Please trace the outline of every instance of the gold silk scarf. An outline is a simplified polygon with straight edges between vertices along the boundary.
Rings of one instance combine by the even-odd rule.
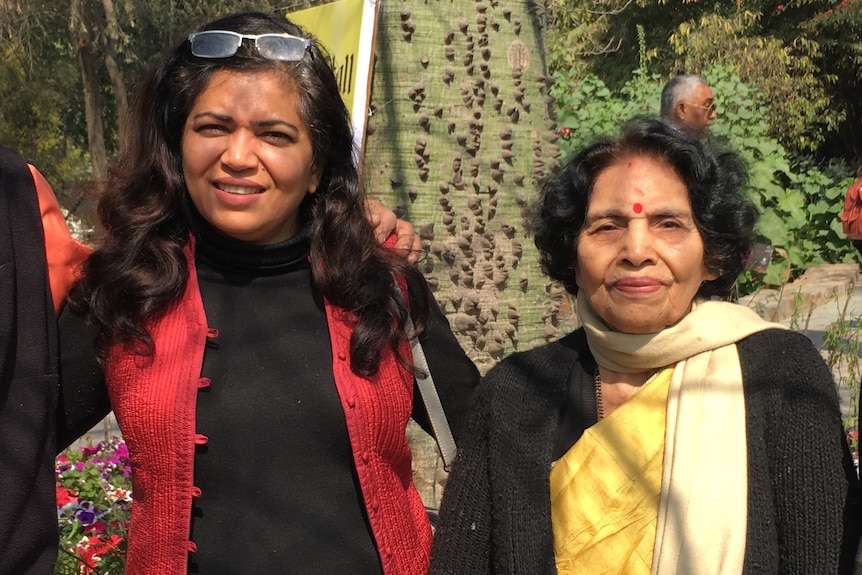
[[[690,312],[677,323],[655,334],[626,334],[609,330],[584,298],[577,300],[577,308],[591,352],[600,366],[617,372],[636,373],[675,365],[668,393],[660,500],[651,573],[657,575],[684,573],[688,575],[738,575],[742,572],[747,522],[747,446],[742,375],[735,342],[760,331],[784,326],[767,322],[745,306],[721,301],[694,301]]]
[[[648,575],[651,569],[661,489],[666,404],[673,368],[666,368],[625,403],[584,432],[583,436],[555,463],[550,475],[552,524],[556,565],[559,575],[578,575],[586,573],[593,575]]]

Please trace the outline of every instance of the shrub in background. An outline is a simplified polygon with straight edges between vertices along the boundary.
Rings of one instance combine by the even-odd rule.
[[[758,241],[782,249],[788,254],[787,258],[773,257],[765,274],[747,272],[739,282],[740,295],[752,293],[765,286],[780,286],[788,274],[793,278],[810,266],[830,262],[855,261],[855,253],[850,243],[843,235],[839,218],[843,205],[845,191],[851,180],[852,168],[838,159],[820,166],[809,156],[793,156],[774,138],[768,135],[769,126],[763,112],[765,107],[756,90],[743,83],[730,64],[717,64],[707,68],[704,73],[716,97],[719,117],[710,128],[710,140],[738,151],[748,164],[750,180],[749,194],[761,213],[757,229]],[[576,82],[557,77],[554,94],[558,102],[559,144],[564,160],[575,151],[587,145],[599,136],[618,133],[621,121],[638,114],[658,116],[663,79],[656,75],[649,75],[643,64],[632,76],[619,93],[614,93],[594,74]]]

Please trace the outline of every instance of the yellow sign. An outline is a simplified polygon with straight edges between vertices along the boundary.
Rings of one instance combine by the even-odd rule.
[[[341,0],[287,14],[288,19],[313,34],[329,54],[331,58],[330,64],[337,78],[340,92],[348,109],[352,110],[357,87],[357,62],[360,50],[360,36],[365,0]]]

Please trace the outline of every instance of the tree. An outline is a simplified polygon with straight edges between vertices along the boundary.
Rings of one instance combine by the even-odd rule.
[[[592,71],[613,90],[619,90],[638,63],[636,26],[644,25],[650,70],[666,78],[680,72],[699,72],[708,64],[732,64],[743,79],[764,94],[771,133],[792,151],[815,151],[822,157],[837,153],[849,161],[862,150],[862,135],[856,127],[862,123],[862,106],[858,97],[862,75],[861,0],[793,0],[789,1],[743,0],[721,3],[693,0],[672,3],[665,0],[551,0],[552,28],[551,69],[554,77],[581,78]],[[609,48],[597,51],[596,46]]]
[[[0,50],[3,56],[0,60],[0,142],[17,150],[26,158],[37,165],[50,180],[60,187],[84,177],[88,161],[86,150],[86,134],[80,121],[83,115],[80,99],[73,96],[80,93],[73,57],[67,37],[57,42],[56,31],[64,31],[67,27],[67,15],[57,3],[34,0],[28,2],[0,2]]]
[[[566,304],[562,290],[541,276],[535,249],[526,233],[525,210],[542,179],[557,162],[555,108],[544,56],[543,5],[530,1],[454,2],[402,0],[382,4],[378,28],[372,97],[363,173],[372,194],[384,198],[419,229],[424,252],[420,265],[461,343],[483,371],[506,354],[559,336],[561,308]]]
[[[93,180],[103,181],[107,176],[108,157],[99,94],[99,81],[96,68],[95,38],[94,29],[94,14],[89,10],[90,4],[83,5],[81,0],[72,0],[71,5],[70,24],[71,40],[74,47],[78,68],[81,75],[88,141]]]
[[[422,238],[423,254],[419,264],[463,348],[483,373],[506,354],[557,338],[573,318],[564,290],[541,275],[538,256],[526,228],[525,211],[543,177],[557,162],[555,107],[545,61],[543,5],[534,1],[486,0],[464,2],[397,0],[382,3],[376,38],[376,56],[362,175],[371,195],[379,197],[414,224]],[[412,427],[408,429],[413,454],[414,477],[424,501],[435,505],[440,494],[431,481],[440,468],[432,440]]]

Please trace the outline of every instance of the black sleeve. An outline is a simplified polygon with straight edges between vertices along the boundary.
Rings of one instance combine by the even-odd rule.
[[[783,330],[768,330],[744,339],[738,346],[745,390],[747,430],[749,450],[749,513],[747,562],[753,561],[762,565],[774,560],[768,555],[756,557],[763,548],[779,549],[777,573],[850,573],[859,537],[860,514],[858,481],[846,441],[835,383],[827,365],[809,339],[800,333]]]
[[[424,331],[419,338],[426,356],[432,377],[453,435],[457,441],[463,428],[471,402],[472,395],[480,379],[480,375],[473,362],[469,359],[452,332],[448,320],[431,294],[429,292],[429,312]],[[425,406],[417,386],[414,386],[414,401],[413,418],[428,434],[433,435]]]
[[[511,354],[491,369],[479,385],[444,493],[433,543],[429,575],[490,575],[494,573],[528,573],[532,575],[549,575],[556,572],[554,563],[549,476],[553,443],[557,434],[560,409],[566,398],[567,383],[578,358],[571,344],[575,338],[568,337],[530,351]]]
[[[432,557],[428,575],[491,575],[494,571],[492,565],[492,517],[493,513],[489,445],[491,430],[493,395],[495,388],[494,375],[500,371],[499,364],[497,370],[492,369],[477,390],[476,400],[465,425],[463,441],[459,442],[459,450],[446,484],[445,494],[441,503],[440,515],[432,544]]]
[[[61,314],[59,321],[60,359],[60,370],[61,390],[57,412],[58,422],[58,451],[62,450],[92,428],[110,412],[110,404],[102,370],[97,359],[92,332],[84,315],[73,313],[67,305]]]

